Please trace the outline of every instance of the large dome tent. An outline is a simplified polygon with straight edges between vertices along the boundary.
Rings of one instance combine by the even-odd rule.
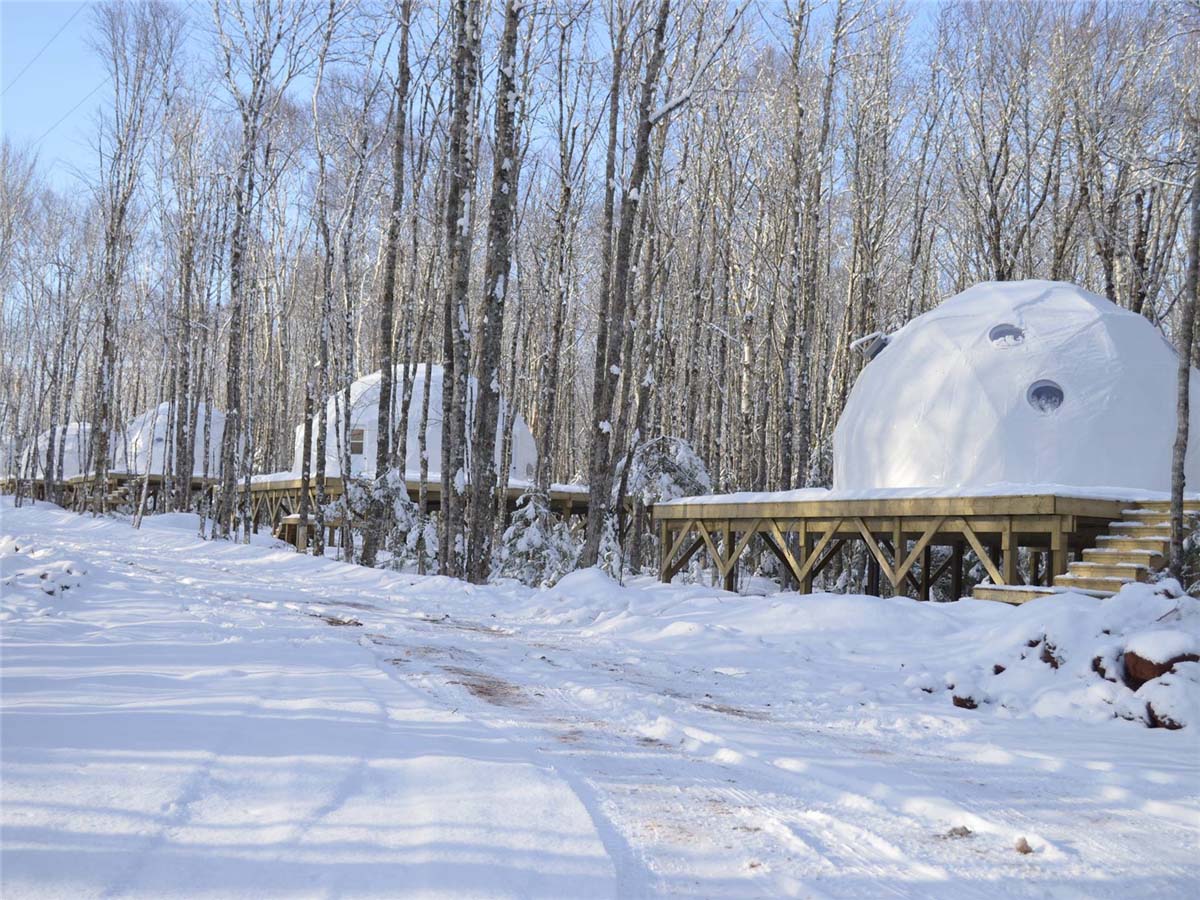
[[[355,380],[350,387],[350,440],[352,476],[374,477],[378,431],[379,371]],[[431,365],[430,370],[427,448],[430,480],[440,480],[442,417],[442,394],[444,371],[442,365]],[[413,377],[409,410],[405,467],[407,479],[417,479],[420,470],[419,437],[427,366],[418,364]],[[532,432],[519,412],[514,418],[512,433],[512,456],[509,471],[510,483],[531,482],[536,472],[537,452]],[[345,394],[340,392],[328,399],[325,410],[326,422],[326,475],[341,475],[339,448],[346,438],[342,433],[342,404]],[[303,424],[295,430],[295,452],[293,474],[300,473],[303,456]],[[468,421],[472,415],[477,386],[472,376],[469,380]],[[395,366],[393,387],[398,394],[403,376],[403,366]],[[500,429],[504,428],[509,405],[502,399],[500,406]],[[314,472],[316,459],[316,435],[314,431],[311,458]],[[499,440],[495,460],[500,461]]]
[[[131,420],[124,430],[123,438],[114,449],[115,470],[140,475],[146,474],[148,465],[150,475],[164,475],[164,462],[174,457],[174,447],[168,449],[168,430],[172,422],[172,403],[164,402]],[[219,475],[221,448],[226,417],[220,410],[212,409],[209,427],[207,472],[211,478]],[[207,405],[201,402],[198,406],[194,426],[193,477],[202,477],[205,471],[205,425],[210,413]]]
[[[92,424],[83,422],[71,422],[55,427],[54,458],[51,462],[51,470],[57,469],[60,453],[62,461],[61,478],[68,479],[90,473],[95,466],[91,458]],[[31,446],[27,446],[22,454],[19,472],[20,476],[40,479],[46,477],[46,455],[51,436],[51,428],[39,434]]]
[[[955,488],[975,490],[989,486],[1050,485],[1168,491],[1175,420],[1176,352],[1149,321],[1075,285],[1044,280],[979,284],[953,297],[899,329],[864,368],[852,390],[834,434],[834,489]],[[1200,441],[1192,441],[1186,464],[1187,481],[1200,482]],[[1200,404],[1192,404],[1192,429],[1200,419]],[[1200,380],[1192,370],[1192,391],[1200,391]]]

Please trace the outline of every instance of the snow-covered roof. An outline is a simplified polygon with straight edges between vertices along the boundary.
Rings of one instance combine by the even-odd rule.
[[[861,491],[896,488],[980,488],[1005,483],[1168,491],[1175,424],[1176,354],[1163,335],[1145,319],[1075,285],[1045,281],[977,284],[903,326],[865,367],[852,390],[834,434],[834,490]],[[1193,441],[1186,468],[1189,485],[1200,481],[1200,441]],[[1200,404],[1192,404],[1192,429],[1200,419]],[[1200,379],[1193,368],[1192,391],[1200,390]]]
[[[374,476],[377,435],[380,372],[374,372],[353,382],[350,388],[350,434],[362,430],[362,452],[352,454],[352,475]],[[433,364],[430,368],[427,449],[430,479],[440,479],[443,366]],[[419,437],[425,386],[425,364],[419,364],[414,373],[409,411],[405,467],[407,478],[416,480],[420,474]],[[509,473],[511,482],[527,481],[534,478],[537,460],[536,444],[529,426],[518,412],[513,423],[512,457]],[[328,399],[326,406],[326,475],[340,475],[339,450],[346,438],[342,433],[342,404],[344,395],[339,392]],[[300,473],[303,456],[303,424],[295,430],[294,478]],[[404,367],[399,365],[394,368],[394,411],[399,406],[399,393]],[[477,384],[473,376],[469,381],[468,420],[472,416]],[[509,406],[501,399],[501,429]],[[316,437],[314,433],[311,458],[315,469],[316,453]],[[500,449],[498,445],[495,459],[500,460]],[[393,424],[399,419],[394,412]]]

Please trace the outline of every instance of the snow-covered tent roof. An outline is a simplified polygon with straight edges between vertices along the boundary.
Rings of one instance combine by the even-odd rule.
[[[1163,335],[1147,320],[1074,285],[1047,281],[982,283],[955,296],[901,328],[862,370],[834,433],[834,489],[850,490],[917,487],[971,487],[1021,483],[1169,490],[1178,357]],[[1200,440],[1193,440],[1186,462],[1187,482],[1200,484]],[[1191,429],[1197,435],[1200,405],[1193,403]],[[1192,369],[1192,392],[1200,391],[1200,376]]]
[[[172,421],[171,403],[164,402],[155,409],[148,410],[130,421],[125,429],[123,437],[114,449],[114,470],[146,475],[146,465],[153,465],[150,474],[161,475],[164,471],[164,459],[174,458],[174,447],[168,449],[168,428]],[[219,410],[213,409],[211,415],[208,455],[208,474],[214,477],[219,473],[221,446],[226,416]],[[204,476],[205,420],[209,413],[205,403],[198,403],[194,425],[193,476]]]
[[[57,458],[61,448],[63,464],[61,477],[68,479],[83,474],[85,463],[91,469],[90,448],[92,425],[88,423],[72,422],[56,427],[55,458],[52,462],[52,469],[57,466]],[[22,477],[45,478],[45,460],[52,430],[48,429],[39,434],[32,447],[27,447],[22,454],[19,473]]]
[[[361,438],[361,453],[351,454],[352,474],[371,477],[375,474],[380,372],[374,372],[353,382],[350,389],[350,399],[352,450],[358,450]],[[427,444],[430,479],[440,479],[443,366],[430,366],[430,389]],[[530,428],[518,412],[513,423],[512,458],[509,472],[510,482],[530,482],[536,473],[537,449]],[[409,410],[405,467],[407,479],[419,478],[420,462],[418,445],[425,380],[425,364],[416,367]],[[327,427],[326,474],[340,475],[339,448],[345,439],[342,435],[341,408],[343,394],[339,393],[329,399],[326,406]],[[295,430],[295,460],[293,473],[299,474],[303,457],[303,425]],[[394,410],[398,407],[403,366],[395,366],[394,371]],[[472,415],[477,386],[475,379],[469,378],[468,420]],[[501,429],[508,410],[507,404],[501,400]],[[316,434],[313,438],[312,459],[315,472]],[[496,461],[500,460],[499,445],[496,451]]]

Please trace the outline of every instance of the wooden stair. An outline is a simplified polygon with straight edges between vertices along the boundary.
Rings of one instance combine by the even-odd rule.
[[[1170,532],[1168,501],[1145,501],[1123,510],[1124,519],[1110,524],[1108,533],[1098,536],[1096,547],[1084,549],[1081,560],[1070,561],[1067,573],[1055,577],[1052,586],[1010,585],[980,585],[974,588],[972,597],[1018,604],[1051,594],[1075,591],[1102,597],[1112,596],[1127,583],[1149,581],[1154,573],[1163,567],[1168,556]],[[1186,502],[1185,517],[1193,519],[1200,517],[1200,502]]]
[[[1128,583],[1149,581],[1153,572],[1161,568],[1168,554],[1170,534],[1168,501],[1151,501],[1138,504],[1122,511],[1125,518],[1110,525],[1107,533],[1098,538],[1096,547],[1084,550],[1082,559],[1070,562],[1067,573],[1054,577],[1054,587],[1063,589],[1080,590],[1100,596],[1111,596]],[[1192,518],[1200,515],[1200,505],[1185,504],[1185,516]]]
[[[1063,589],[1049,586],[1007,585],[979,584],[972,590],[972,598],[977,599],[1002,602],[1017,605],[1052,594],[1062,593]]]

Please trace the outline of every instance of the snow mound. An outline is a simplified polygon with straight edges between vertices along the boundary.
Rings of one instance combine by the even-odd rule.
[[[904,682],[909,689],[929,694],[948,693],[954,705],[968,709],[991,707],[1006,714],[1096,721],[1119,718],[1155,727],[1200,727],[1200,663],[1193,661],[1200,646],[1200,601],[1181,593],[1176,582],[1165,581],[1157,585],[1131,583],[1103,602],[1077,594],[1057,594],[1025,604],[1003,623],[961,633],[954,644],[958,651],[949,655],[950,668],[938,677],[923,665]],[[1134,657],[1160,665],[1148,669]]]
[[[1175,421],[1176,354],[1161,333],[1145,319],[1075,285],[1046,281],[977,284],[903,326],[863,370],[851,392],[834,434],[834,486],[835,490],[928,487],[975,487],[1004,483],[1045,483],[1071,486],[1168,490]],[[1200,482],[1200,447],[1191,447],[1187,459],[1188,483]],[[1192,407],[1192,428],[1200,428],[1200,406]],[[1192,390],[1200,390],[1200,374],[1192,369]]]
[[[19,618],[33,618],[54,615],[56,611],[52,599],[61,600],[66,593],[81,587],[87,571],[80,563],[70,560],[56,558],[53,552],[33,545],[27,538],[5,536],[0,538],[0,621],[8,621]]]

